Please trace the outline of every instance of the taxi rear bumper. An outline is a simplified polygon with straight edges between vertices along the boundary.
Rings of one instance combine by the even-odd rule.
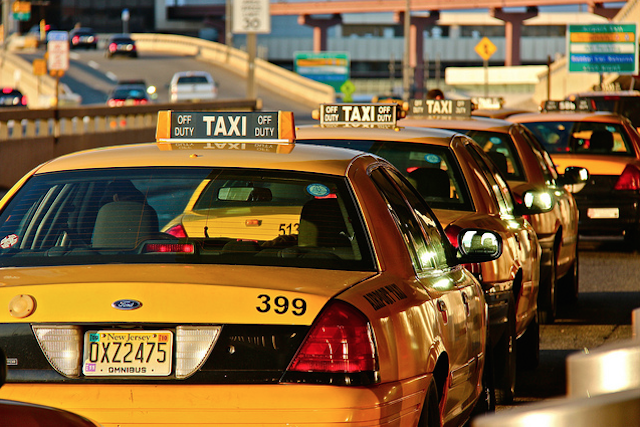
[[[411,379],[368,387],[343,387],[293,384],[265,385],[152,385],[46,384],[5,384],[0,393],[1,398],[41,404],[65,409],[95,420],[105,427],[142,427],[164,425],[195,425],[199,427],[226,424],[238,426],[264,425],[345,426],[415,426],[418,420],[431,374]]]

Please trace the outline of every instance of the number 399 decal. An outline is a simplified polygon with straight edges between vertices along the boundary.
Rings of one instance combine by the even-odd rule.
[[[256,308],[258,312],[265,313],[273,310],[276,314],[284,314],[289,311],[296,316],[302,316],[306,311],[306,300],[299,298],[295,298],[290,302],[288,298],[283,296],[276,296],[273,300],[270,295],[262,294],[257,296],[262,301]]]

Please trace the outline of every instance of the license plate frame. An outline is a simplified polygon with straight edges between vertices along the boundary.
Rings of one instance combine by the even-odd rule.
[[[615,219],[619,218],[619,208],[616,207],[612,208],[589,208],[587,211],[587,216],[591,219]]]
[[[88,377],[155,377],[171,375],[173,366],[173,357],[174,333],[169,330],[91,330],[84,333],[82,373]]]

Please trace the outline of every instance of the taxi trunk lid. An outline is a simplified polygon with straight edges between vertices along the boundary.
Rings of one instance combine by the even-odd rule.
[[[13,299],[21,295],[26,295],[33,300],[34,311],[24,318],[17,317],[5,309],[2,315],[2,323],[28,322],[35,323],[100,322],[218,323],[293,324],[310,325],[327,301],[342,291],[374,274],[369,272],[226,265],[170,265],[155,264],[151,265],[105,265],[50,267],[6,268],[0,285],[0,303],[7,308]],[[139,306],[134,309],[127,309],[128,302]]]

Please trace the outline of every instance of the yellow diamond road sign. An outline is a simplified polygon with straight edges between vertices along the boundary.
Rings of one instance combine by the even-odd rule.
[[[480,41],[475,47],[476,52],[482,59],[487,60],[496,52],[497,48],[487,37],[483,37]]]

